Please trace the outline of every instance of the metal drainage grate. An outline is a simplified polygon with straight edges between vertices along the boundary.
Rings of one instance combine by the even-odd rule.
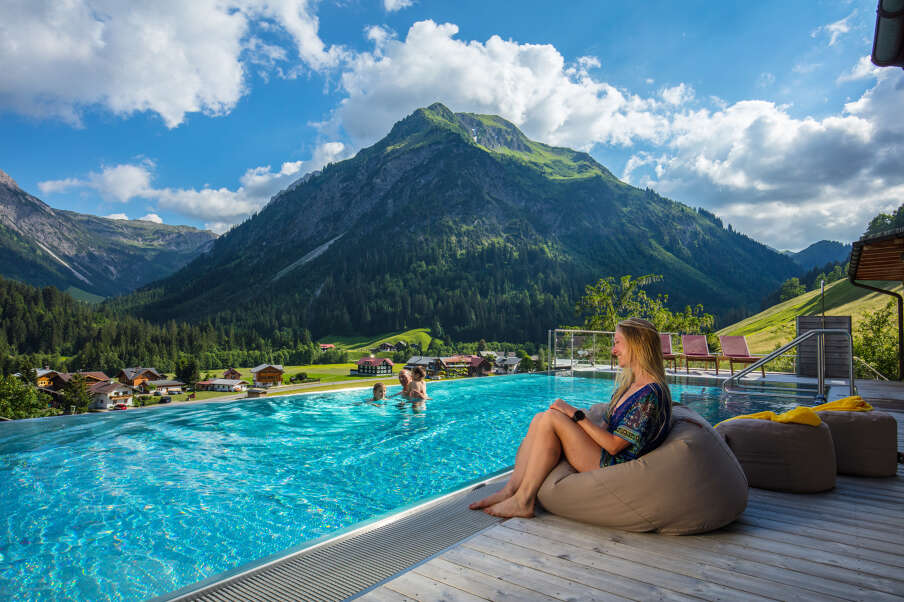
[[[326,601],[343,600],[360,593],[417,564],[434,556],[465,539],[501,521],[482,512],[469,510],[467,504],[500,489],[505,479],[496,476],[490,483],[474,486],[355,531],[295,552],[266,564],[211,583],[204,582],[157,599],[175,602],[202,601],[209,602],[244,601]]]

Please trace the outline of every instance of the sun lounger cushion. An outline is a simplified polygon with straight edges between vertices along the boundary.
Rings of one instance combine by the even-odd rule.
[[[864,412],[842,411],[820,411],[816,413],[830,429],[834,445],[838,474],[872,477],[884,477],[895,476],[897,468],[897,425],[894,417],[889,414],[873,410]]]
[[[666,440],[656,449],[635,460],[578,474],[565,460],[554,468],[539,490],[538,498],[543,507],[552,513],[583,522],[635,532],[655,531],[673,535],[700,533],[720,528],[736,519],[747,507],[748,485],[742,469],[724,441],[700,415],[684,406],[674,405],[672,417],[672,428]],[[606,404],[597,404],[587,415],[598,423],[605,413]]]
[[[787,492],[806,493],[825,491],[834,488],[836,479],[836,466],[834,446],[830,429],[823,421],[818,426],[753,419],[741,419],[722,422],[715,428],[725,439],[744,469],[751,487]]]

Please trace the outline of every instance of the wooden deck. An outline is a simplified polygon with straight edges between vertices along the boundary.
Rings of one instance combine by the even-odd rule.
[[[676,537],[653,534],[637,534],[585,525],[545,513],[532,520],[512,519],[492,527],[362,595],[362,600],[680,600],[703,599],[754,600],[904,600],[904,468],[900,464],[896,478],[874,479],[839,476],[836,488],[831,492],[807,495],[779,493],[751,488],[748,507],[738,521],[718,531],[701,535]],[[900,426],[904,426],[900,411],[895,413]]]

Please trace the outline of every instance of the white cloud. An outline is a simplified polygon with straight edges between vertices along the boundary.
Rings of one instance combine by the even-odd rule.
[[[860,58],[857,64],[849,71],[841,75],[837,78],[836,83],[843,83],[877,76],[881,69],[872,64],[870,55],[867,55]]]
[[[276,171],[268,165],[248,169],[239,179],[239,186],[235,189],[206,187],[201,189],[168,187],[158,188],[153,186],[154,163],[148,159],[136,164],[123,164],[105,167],[99,172],[92,172],[84,179],[74,178],[38,183],[39,188],[46,194],[62,192],[72,188],[93,190],[106,200],[124,202],[141,199],[155,203],[158,208],[207,222],[208,227],[220,233],[262,208],[277,192],[286,188],[306,173],[317,169],[344,156],[347,148],[340,142],[326,142],[317,147],[308,161],[285,162]],[[138,219],[163,223],[155,212]],[[118,219],[126,219],[125,214],[116,214]]]
[[[383,0],[384,8],[387,12],[394,12],[413,5],[413,0]]]
[[[149,213],[142,217],[137,220],[143,221],[147,221],[159,224],[164,223],[161,217],[155,213]]]
[[[743,101],[712,111],[705,109],[674,114],[669,141],[653,154],[636,153],[628,162],[625,174],[678,200],[707,207],[744,232],[777,248],[796,248],[822,238],[853,240],[864,231],[867,219],[879,211],[898,206],[904,199],[904,175],[899,158],[904,154],[904,123],[897,117],[904,102],[904,74],[882,72],[873,87],[855,101],[845,105],[843,113],[819,119],[791,117],[788,108],[764,101]]]
[[[373,142],[385,134],[394,122],[416,109],[440,101],[456,110],[498,114],[512,121],[532,137],[550,143],[589,149],[596,143],[631,144],[636,140],[664,140],[669,121],[655,110],[664,102],[653,98],[645,99],[594,79],[587,72],[598,63],[591,57],[585,57],[569,65],[552,45],[523,44],[493,36],[484,43],[457,40],[458,27],[452,23],[438,24],[428,20],[414,23],[403,40],[368,34],[375,43],[375,52],[358,54],[341,74],[340,85],[347,95],[325,128],[342,126],[357,145]],[[683,87],[683,94],[688,94],[691,88]]]
[[[681,105],[693,100],[695,93],[693,88],[683,83],[670,88],[666,88],[661,91],[660,95],[664,101],[671,105]]]
[[[49,194],[63,192],[72,188],[87,188],[95,190],[100,196],[109,201],[126,202],[135,197],[145,195],[150,189],[151,175],[150,171],[154,166],[153,162],[145,160],[138,164],[123,164],[110,167],[104,167],[101,172],[91,172],[86,179],[70,178],[38,182],[38,188],[44,194]]]
[[[840,37],[841,36],[849,32],[851,28],[849,22],[856,14],[856,9],[852,13],[845,18],[835,22],[819,27],[811,33],[811,37],[815,38],[822,32],[828,33],[830,38],[829,41],[828,46],[834,46]]]
[[[124,213],[117,213],[104,216],[109,219],[118,220],[129,220],[128,216]]]
[[[250,35],[253,26],[272,24],[291,35],[300,60],[315,71],[335,66],[347,55],[343,47],[327,47],[318,37],[318,21],[308,0],[160,0],[154,3],[137,0],[12,0],[0,3],[0,64],[4,65],[0,83],[0,108],[39,118],[54,117],[78,125],[84,108],[100,105],[120,116],[146,111],[157,113],[170,129],[182,123],[187,113],[228,114],[246,91],[245,61],[270,69],[287,59],[285,52]]]

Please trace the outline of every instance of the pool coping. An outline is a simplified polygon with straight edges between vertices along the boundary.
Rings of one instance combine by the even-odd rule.
[[[387,539],[382,531],[392,530],[396,526],[409,532],[421,522],[435,521],[436,514],[465,509],[467,502],[499,489],[511,471],[511,467],[471,482],[445,494],[415,502],[410,505],[347,527],[338,531],[244,564],[169,593],[152,598],[149,602],[187,602],[191,600],[218,600],[245,599],[241,596],[233,598],[224,590],[252,583],[259,590],[262,582],[260,577],[273,569],[279,570],[291,562],[333,546],[345,545],[346,549],[338,551],[338,558],[328,559],[346,569],[348,564],[340,561],[349,555],[348,547],[361,549],[368,544],[365,537],[376,535],[382,540]],[[461,532],[454,537],[433,541],[425,553],[410,555],[403,562],[384,562],[385,571],[374,573],[373,564],[368,564],[372,575],[336,597],[313,596],[309,599],[333,599],[340,600],[358,596],[377,587],[414,566],[427,562],[438,555],[504,520],[481,512],[467,510],[468,515],[473,518],[473,525],[457,525]],[[330,566],[324,567],[323,561],[315,558],[319,570],[341,570]],[[308,599],[299,592],[294,592],[291,599]],[[428,538],[437,535],[421,530],[417,530]],[[401,525],[407,519],[411,519],[407,525]],[[367,551],[374,555],[373,549]]]

